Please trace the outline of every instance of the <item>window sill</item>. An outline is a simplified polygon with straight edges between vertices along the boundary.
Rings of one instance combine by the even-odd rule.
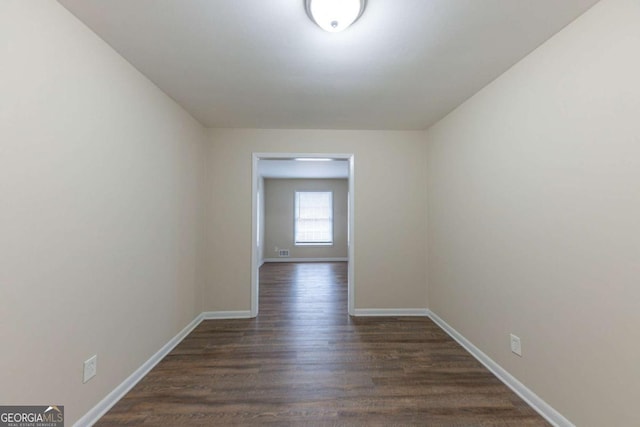
[[[293,245],[298,246],[333,246],[333,243],[331,242],[327,243],[315,242],[308,242],[310,243],[304,242],[297,242]]]

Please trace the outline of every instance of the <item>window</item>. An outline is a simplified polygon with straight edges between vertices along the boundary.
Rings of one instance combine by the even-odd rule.
[[[295,192],[294,232],[296,245],[329,245],[333,243],[333,219],[332,192]]]

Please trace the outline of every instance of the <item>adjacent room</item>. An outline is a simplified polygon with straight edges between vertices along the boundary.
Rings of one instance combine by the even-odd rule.
[[[56,417],[68,425],[471,425],[638,426],[640,415],[634,406],[640,398],[640,285],[640,1],[633,0],[0,0],[0,375],[0,425],[15,422],[27,412]]]

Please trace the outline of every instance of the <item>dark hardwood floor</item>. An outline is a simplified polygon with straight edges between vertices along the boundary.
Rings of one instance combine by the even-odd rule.
[[[346,263],[264,264],[260,271],[260,313],[257,319],[204,321],[99,421],[98,426],[133,425],[168,426],[206,425],[215,426],[238,425],[320,425],[392,426],[409,425],[445,426],[547,426],[546,422],[430,320],[425,318],[350,318],[347,314]]]

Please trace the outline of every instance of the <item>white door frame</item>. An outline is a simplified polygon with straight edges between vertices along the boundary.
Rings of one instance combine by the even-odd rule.
[[[259,160],[266,159],[273,159],[285,160],[299,158],[328,158],[340,160],[347,160],[349,166],[348,189],[348,276],[348,311],[349,315],[354,315],[354,290],[355,286],[354,279],[354,250],[355,246],[354,231],[354,154],[318,153],[252,153],[252,225],[251,256],[251,317],[256,317],[258,313],[259,285],[259,270],[257,224],[258,217],[257,212],[259,207],[257,199],[258,185],[260,177],[258,168]]]

